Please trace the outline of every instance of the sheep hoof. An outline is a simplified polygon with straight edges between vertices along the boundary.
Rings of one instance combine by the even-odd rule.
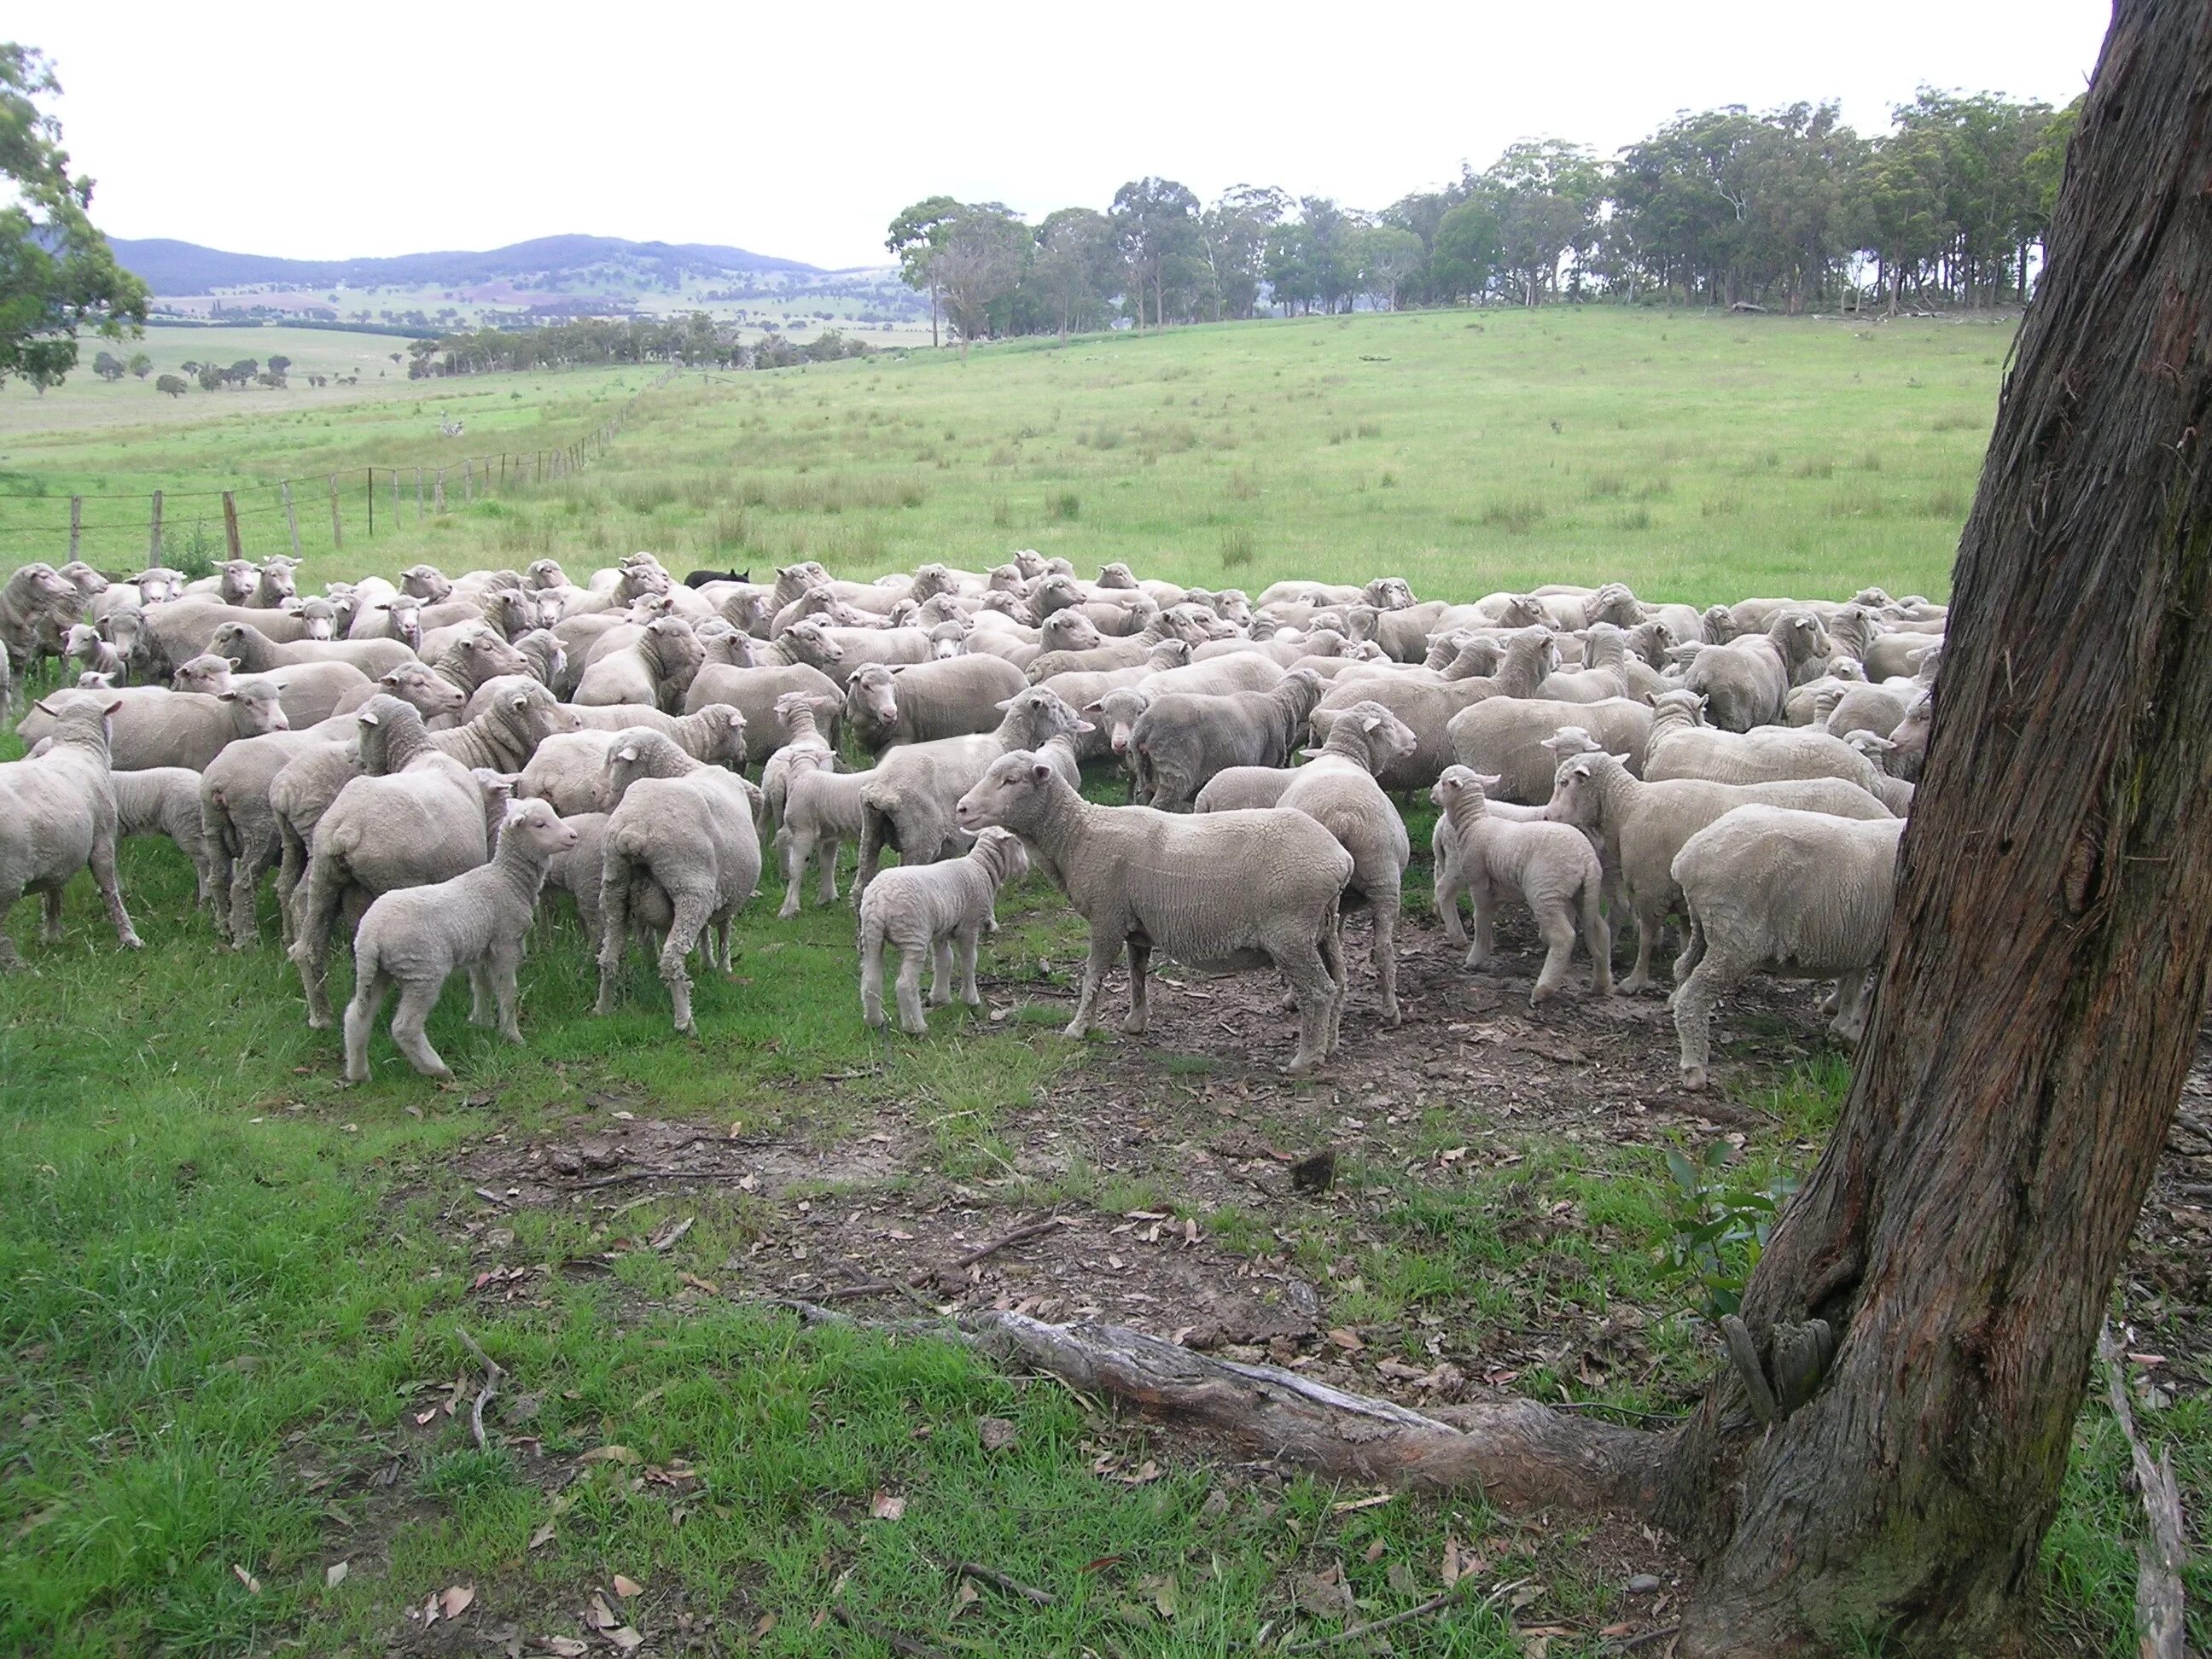
[[[118,942],[121,948],[134,951],[143,949],[143,941],[134,933],[123,934]]]
[[[1708,1085],[1710,1080],[1707,1068],[1701,1066],[1686,1066],[1682,1069],[1682,1087],[1686,1091],[1697,1092],[1704,1091]]]
[[[311,1012],[307,1019],[309,1030],[322,1030],[332,1029],[334,1022],[331,1017]]]

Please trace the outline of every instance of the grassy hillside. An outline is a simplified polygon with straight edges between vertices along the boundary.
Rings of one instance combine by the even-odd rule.
[[[1618,577],[1649,597],[1700,600],[1773,591],[1839,597],[1868,582],[1940,597],[1973,483],[2010,331],[1999,323],[1734,319],[1613,310],[1367,315],[1103,337],[864,361],[754,375],[690,377],[647,399],[622,446],[584,476],[349,548],[331,574],[361,563],[516,562],[545,554],[581,561],[646,546],[676,564],[820,558],[844,574],[872,574],[934,557],[983,565],[1024,544],[1067,555],[1083,567],[1117,557],[1174,579],[1257,588],[1284,574],[1342,578],[1400,570],[1423,592],[1469,596],[1498,586]],[[409,388],[380,412],[267,392],[275,408],[206,422],[233,394],[184,398],[159,424],[20,435],[7,444],[6,471],[48,491],[303,477],[373,464],[435,465],[490,447],[528,448],[645,376],[498,376]],[[72,396],[115,396],[141,412],[151,393],[94,386]],[[437,438],[436,413],[466,418],[463,440]],[[326,507],[306,533],[327,549]],[[282,523],[272,518],[253,532],[273,547]]]

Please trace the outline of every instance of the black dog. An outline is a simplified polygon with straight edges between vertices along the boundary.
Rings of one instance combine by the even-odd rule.
[[[750,570],[741,571],[719,571],[706,569],[691,571],[684,579],[684,586],[696,590],[714,581],[750,582]]]

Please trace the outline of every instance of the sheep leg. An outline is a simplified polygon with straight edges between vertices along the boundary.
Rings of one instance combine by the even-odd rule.
[[[720,971],[726,976],[732,972],[731,938],[733,912],[726,909],[715,917],[713,923]]]
[[[870,1027],[880,1030],[884,1023],[882,999],[883,969],[882,959],[883,940],[880,933],[871,929],[864,920],[860,941],[860,996],[864,1020]]]
[[[1147,995],[1147,973],[1152,947],[1131,936],[1126,943],[1130,966],[1130,989],[1128,1010],[1119,1029],[1126,1034],[1139,1035],[1146,1030],[1148,1020]]]
[[[1403,1023],[1397,992],[1396,930],[1401,901],[1395,882],[1386,884],[1379,880],[1370,891],[1370,906],[1373,919],[1372,953],[1380,983],[1384,1021],[1387,1025],[1394,1028]]]
[[[226,827],[204,811],[200,860],[204,899],[209,901],[219,937],[234,949],[240,947],[234,924],[236,875],[239,864],[233,850],[233,835],[226,832]]]
[[[112,826],[103,832],[96,832],[89,854],[89,865],[109,920],[117,934],[120,947],[134,951],[143,948],[143,942],[131,926],[118,883],[115,864],[115,840]],[[57,890],[52,901],[58,937],[59,893]]]
[[[930,946],[931,975],[928,1000],[930,1006],[949,1006],[955,981],[952,941],[949,935],[933,939]]]
[[[1448,860],[1438,860],[1434,874],[1434,907],[1448,939],[1451,943],[1465,945],[1468,938],[1460,915],[1459,902],[1468,890],[1455,856]]]
[[[439,1080],[449,1080],[453,1073],[427,1039],[424,1028],[443,988],[441,979],[429,981],[413,981],[403,983],[392,1027],[392,1040],[416,1072]]]
[[[0,889],[0,971],[14,971],[22,969],[27,965],[5,927],[7,918],[22,896],[22,889],[18,886],[9,889]]]
[[[836,902],[838,897],[836,869],[841,843],[834,839],[820,842],[816,855],[819,875],[818,900],[824,905]]]
[[[1593,963],[1593,990],[1598,996],[1612,995],[1612,940],[1601,907],[1602,878],[1597,882],[1586,884],[1582,893],[1582,935]]]
[[[777,833],[776,845],[786,881],[787,890],[777,915],[779,920],[788,921],[799,914],[800,908],[800,892],[808,858],[814,850],[811,840],[794,836],[788,825]]]
[[[365,1049],[377,1015],[394,981],[380,967],[357,963],[357,975],[354,992],[344,1017],[344,1078],[349,1084],[366,1081],[371,1074]]]
[[[676,1030],[690,1035],[697,1033],[691,1005],[692,983],[686,969],[687,959],[708,923],[711,912],[705,896],[689,891],[672,895],[674,915],[660,954],[658,969],[671,994]]]
[[[64,936],[63,913],[63,895],[59,887],[45,890],[41,895],[41,918],[40,934],[41,943],[51,946],[60,944]]]
[[[902,1030],[910,1035],[926,1035],[927,1030],[920,985],[923,960],[931,951],[927,940],[918,943],[903,941],[899,945],[900,962],[896,981],[896,992]]]
[[[1495,949],[1493,925],[1496,904],[1486,881],[1472,884],[1468,890],[1473,918],[1469,947],[1462,965],[1470,968],[1481,968],[1488,960]]]
[[[955,936],[960,973],[962,1001],[970,1008],[981,1008],[982,1000],[976,983],[978,929],[970,927],[963,929]]]
[[[1304,1075],[1316,1069],[1326,1057],[1340,986],[1316,938],[1295,936],[1267,942],[1263,947],[1291,986],[1299,1007],[1299,1039],[1292,1060],[1284,1067],[1286,1075]]]
[[[1122,937],[1117,927],[1095,921],[1091,925],[1090,945],[1074,1014],[1062,1035],[1077,1040],[1085,1036],[1093,1023],[1095,1006],[1104,975],[1120,957]]]
[[[1673,997],[1673,1017],[1677,1029],[1683,1088],[1693,1091],[1704,1090],[1710,1081],[1710,1028],[1714,1009],[1720,998],[1747,977],[1747,968],[1709,953],[1679,986]]]
[[[856,898],[864,893],[877,872],[883,850],[884,823],[884,814],[874,807],[863,805],[862,826],[856,872],[852,890]]]
[[[1688,917],[1684,948],[1674,964],[1675,997],[1680,995],[1680,988],[1703,960],[1707,951],[1708,941],[1694,912],[1690,912]],[[1674,999],[1670,996],[1670,1006]]]
[[[1531,995],[1531,1007],[1550,998],[1565,980],[1575,938],[1574,921],[1562,902],[1547,906],[1539,918],[1539,930],[1547,946],[1546,959]]]
[[[507,1041],[519,1045],[523,1040],[519,1026],[519,968],[522,954],[522,944],[519,938],[511,947],[495,947],[490,958],[488,972],[497,1010],[497,1029]]]
[[[296,896],[307,873],[307,848],[289,821],[281,821],[279,827],[281,848],[276,884],[280,907],[281,943],[289,950],[297,934]]]
[[[471,989],[471,1009],[467,1023],[473,1027],[483,1028],[491,1024],[491,992],[486,962],[480,959],[469,963],[466,969]]]
[[[630,927],[629,911],[629,864],[626,858],[611,848],[605,852],[600,893],[600,927],[599,955],[599,982],[594,1012],[601,1018],[613,1013],[617,988]]]
[[[1666,903],[1648,894],[1638,895],[1632,906],[1637,932],[1637,954],[1630,974],[1619,985],[1622,994],[1633,995],[1650,988],[1651,984],[1650,961],[1662,937],[1667,912]]]
[[[300,969],[309,1012],[310,1029],[327,1030],[333,1022],[325,987],[330,933],[343,899],[342,884],[319,862],[310,872],[305,884],[302,913],[295,921],[295,938],[290,953]]]

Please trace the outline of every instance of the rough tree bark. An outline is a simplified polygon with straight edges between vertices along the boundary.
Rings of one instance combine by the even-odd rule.
[[[1705,1658],[1804,1651],[1859,1629],[1887,1629],[1896,1653],[2016,1653],[2033,1612],[2038,1547],[2051,1518],[2106,1301],[2183,1085],[2206,995],[2212,916],[2212,9],[2198,0],[2119,0],[2069,161],[2042,287],[2026,320],[1960,554],[1929,761],[1907,837],[1882,983],[1843,1121],[1747,1287],[1742,1317],[1768,1364],[1824,1319],[1839,1340],[1817,1391],[1777,1424],[1754,1421],[1743,1380],[1725,1376],[1677,1446],[1660,1516],[1707,1561],[1680,1650]]]

